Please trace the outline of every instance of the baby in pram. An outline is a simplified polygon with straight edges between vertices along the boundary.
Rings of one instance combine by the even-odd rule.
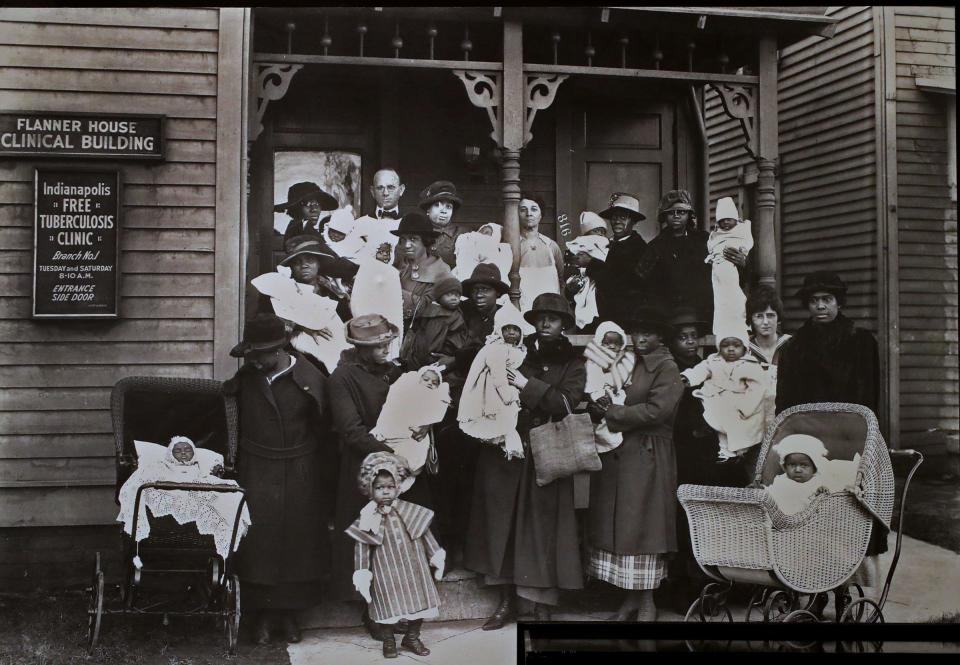
[[[138,467],[122,486],[119,494],[120,510],[117,520],[124,523],[124,531],[138,542],[150,536],[150,524],[147,518],[147,507],[154,517],[173,516],[180,525],[195,522],[200,535],[213,535],[218,554],[226,560],[229,553],[229,545],[241,494],[186,490],[169,490],[149,488],[142,492],[136,534],[132,533],[137,491],[145,484],[163,482],[238,486],[236,481],[221,478],[214,474],[222,468],[222,456],[197,448],[188,437],[174,436],[165,449],[157,444],[136,441],[139,462]],[[244,505],[237,531],[234,551],[251,523],[248,510]]]

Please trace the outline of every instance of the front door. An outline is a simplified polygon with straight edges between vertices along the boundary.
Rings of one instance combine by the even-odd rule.
[[[656,209],[662,193],[677,187],[678,175],[675,161],[677,133],[675,104],[670,100],[654,101],[580,93],[567,97],[558,112],[557,190],[558,194],[558,218],[569,231],[561,234],[567,240],[577,235],[579,214],[585,210],[600,212],[609,206],[610,195],[615,192],[625,192],[636,196],[647,219],[637,224],[636,230],[648,241],[657,235]]]

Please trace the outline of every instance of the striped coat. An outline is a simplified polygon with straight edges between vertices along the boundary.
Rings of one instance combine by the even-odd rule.
[[[439,595],[430,570],[430,561],[441,549],[429,527],[435,513],[427,508],[398,499],[389,514],[383,515],[380,532],[376,534],[360,529],[358,518],[345,532],[355,540],[355,568],[372,570],[370,617],[378,623],[395,623],[401,619],[423,619],[437,616],[440,602]]]

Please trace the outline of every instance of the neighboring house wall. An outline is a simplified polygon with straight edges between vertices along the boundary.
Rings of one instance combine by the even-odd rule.
[[[218,229],[218,180],[225,175],[218,167],[218,88],[224,45],[238,40],[219,35],[222,17],[219,9],[183,8],[122,8],[112,9],[0,8],[0,110],[166,114],[166,159],[161,163],[71,159],[0,159],[0,438],[0,527],[77,527],[73,529],[0,529],[5,565],[0,578],[30,587],[30,572],[45,561],[43,551],[65,566],[77,554],[71,543],[93,542],[88,532],[114,523],[118,508],[114,502],[115,457],[110,412],[110,389],[119,378],[132,375],[207,377],[214,376],[215,312],[228,311],[215,295],[215,285],[228,286],[238,273],[239,255],[215,257],[215,241],[231,229]],[[35,166],[118,168],[122,185],[120,240],[120,318],[112,321],[34,321],[30,319],[33,233],[33,171]],[[27,541],[32,533],[58,538],[33,552]],[[46,570],[43,582],[54,582],[57,573]]]
[[[901,444],[915,445],[929,439],[942,440],[944,433],[957,434],[958,424],[958,332],[957,206],[951,199],[948,178],[947,117],[949,96],[918,90],[917,79],[953,79],[955,89],[955,9],[950,7],[895,7],[895,43],[887,46],[895,49],[896,81],[897,195],[899,274]]]
[[[780,112],[781,252],[780,283],[786,306],[785,329],[792,331],[809,315],[793,296],[807,273],[822,269],[836,270],[850,287],[844,313],[872,331],[878,332],[877,238],[873,28],[870,7],[831,8],[827,14],[839,20],[832,39],[810,38],[782,51],[778,84]]]

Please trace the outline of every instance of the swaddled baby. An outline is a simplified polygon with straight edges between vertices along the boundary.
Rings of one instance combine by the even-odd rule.
[[[213,535],[218,553],[226,559],[238,505],[242,495],[238,493],[223,493],[198,490],[169,490],[150,488],[142,491],[135,540],[139,541],[149,536],[150,530],[147,507],[155,518],[172,515],[179,524],[196,523],[199,533]],[[137,492],[142,485],[157,482],[166,482],[238,486],[236,481],[220,478],[213,473],[218,468],[200,463],[198,451],[190,438],[175,435],[171,440],[163,456],[152,460],[140,452],[138,467],[121,487],[119,498],[121,509],[116,521],[123,521],[125,533],[131,534]],[[244,506],[234,546],[235,550],[251,523],[248,509]],[[160,448],[156,444],[146,444]]]
[[[476,356],[470,368],[461,396],[458,413],[458,420],[461,430],[468,435],[482,441],[500,446],[508,459],[524,457],[522,443],[516,429],[520,406],[519,390],[508,383],[507,370],[518,370],[526,355],[526,349],[522,342],[522,328],[525,322],[521,314],[510,302],[501,305],[494,318],[494,332],[488,336],[485,345]]]
[[[403,303],[399,272],[393,266],[395,248],[399,239],[384,227],[376,227],[368,232],[366,244],[359,254],[358,262],[360,267],[355,277],[351,295],[350,307],[354,317],[369,314],[380,314],[403,332]],[[391,344],[388,359],[392,360],[398,357],[402,342],[402,333]]]
[[[418,474],[425,464],[429,450],[429,437],[416,441],[411,434],[422,427],[442,421],[451,402],[449,385],[441,380],[441,367],[431,364],[418,370],[404,373],[391,386],[386,400],[371,434],[391,447],[397,455],[406,458],[413,474]],[[411,475],[406,481],[405,491],[414,482],[415,476]]]
[[[612,322],[603,322],[598,327],[593,340],[585,347],[586,392],[590,401],[603,412],[612,405],[624,405],[626,397],[623,388],[630,384],[636,361],[635,353],[625,350],[627,335],[620,326]],[[605,452],[614,449],[623,442],[623,434],[609,431],[605,417],[594,427],[598,452]]]
[[[474,232],[463,233],[457,238],[455,248],[456,264],[452,271],[454,276],[461,281],[469,279],[477,265],[484,263],[492,263],[498,267],[502,275],[508,275],[512,264],[512,251],[510,245],[501,241],[502,227],[494,223],[488,223],[481,226]]]

